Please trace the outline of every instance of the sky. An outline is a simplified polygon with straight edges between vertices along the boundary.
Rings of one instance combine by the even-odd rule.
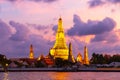
[[[120,54],[120,4],[120,0],[0,0],[0,54],[4,54],[5,55],[9,58],[20,57],[29,57],[29,48],[31,43],[34,47],[34,51],[35,57],[39,57],[42,53],[46,56],[49,52],[50,48],[52,48],[54,44],[55,40],[55,35],[57,27],[57,25],[59,17],[61,17],[63,21],[63,26],[65,33],[65,37],[67,45],[71,42],[72,43],[73,51],[73,55],[76,57],[79,52],[83,57],[84,48],[85,44],[88,48],[89,56],[90,58],[93,52],[103,54],[107,54],[111,55],[116,54]]]

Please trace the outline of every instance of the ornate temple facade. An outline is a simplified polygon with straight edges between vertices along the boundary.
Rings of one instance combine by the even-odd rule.
[[[56,34],[56,40],[54,45],[50,50],[50,55],[53,56],[54,59],[59,58],[61,58],[65,60],[68,60],[69,50],[66,43],[65,38],[64,31],[62,25],[62,18],[59,18],[58,23],[58,28]]]
[[[29,57],[30,59],[34,59],[34,56],[33,47],[34,46],[30,45],[30,50]]]

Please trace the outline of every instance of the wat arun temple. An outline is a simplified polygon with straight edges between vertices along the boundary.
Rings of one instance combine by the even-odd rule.
[[[78,52],[76,59],[74,56],[73,51],[72,44],[73,43],[69,42],[69,45],[67,45],[65,37],[65,35],[62,23],[62,18],[59,18],[58,21],[58,25],[56,33],[56,38],[54,43],[53,46],[51,46],[49,50],[47,55],[45,57],[43,54],[39,54],[41,55],[37,57],[33,56],[35,55],[34,52],[34,47],[31,43],[29,50],[29,57],[15,58],[13,58],[7,59],[5,55],[0,55],[2,56],[1,61],[5,62],[3,63],[1,63],[3,68],[4,68],[4,71],[34,71],[71,71],[88,70],[88,72],[90,68],[90,71],[92,66],[94,67],[94,65],[90,66],[90,61],[88,57],[88,49],[86,45],[84,46],[83,57],[80,52],[79,54]],[[96,69],[97,68],[92,68],[93,71],[95,69],[96,72]],[[3,69],[0,70],[3,71]],[[106,67],[108,67],[107,65]]]
[[[56,39],[54,44],[53,47],[52,46],[49,52],[48,56],[44,57],[42,54],[38,59],[39,60],[44,58],[46,62],[49,62],[47,63],[51,62],[51,57],[53,61],[54,60],[58,58],[63,59],[61,60],[66,60],[73,63],[77,62],[81,62],[79,63],[89,65],[88,52],[88,50],[86,46],[84,48],[84,58],[82,58],[82,56],[79,52],[76,59],[74,57],[72,51],[72,43],[70,42],[68,47],[66,43],[64,31],[62,23],[62,18],[59,18],[58,22],[58,26],[56,34]],[[29,59],[34,59],[34,56],[33,47],[31,44],[30,48]]]
[[[58,25],[58,27],[56,35],[56,40],[54,45],[50,50],[50,54],[55,58],[53,59],[57,58],[61,58],[65,60],[68,60],[69,50],[66,44],[64,33],[64,31],[62,25],[62,20],[63,19],[59,18]]]

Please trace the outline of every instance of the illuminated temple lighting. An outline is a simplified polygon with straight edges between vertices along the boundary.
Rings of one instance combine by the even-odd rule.
[[[61,58],[65,60],[68,60],[68,54],[69,56],[68,48],[66,44],[65,38],[64,35],[64,31],[62,25],[62,18],[59,18],[58,23],[58,27],[56,35],[56,40],[54,45],[50,50],[50,55],[53,56],[54,59],[59,58]]]
[[[78,62],[83,63],[82,56],[79,52],[76,59],[77,61]]]
[[[34,46],[30,45],[30,50],[29,57],[30,59],[34,59],[34,56],[33,47]]]
[[[88,52],[88,50],[86,46],[84,48],[84,57],[83,64],[85,64],[89,65]]]

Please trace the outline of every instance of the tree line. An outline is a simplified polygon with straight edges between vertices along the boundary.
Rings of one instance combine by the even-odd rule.
[[[116,54],[112,55],[104,54],[93,53],[91,58],[90,61],[91,64],[108,64],[112,62],[120,62],[120,54]]]

